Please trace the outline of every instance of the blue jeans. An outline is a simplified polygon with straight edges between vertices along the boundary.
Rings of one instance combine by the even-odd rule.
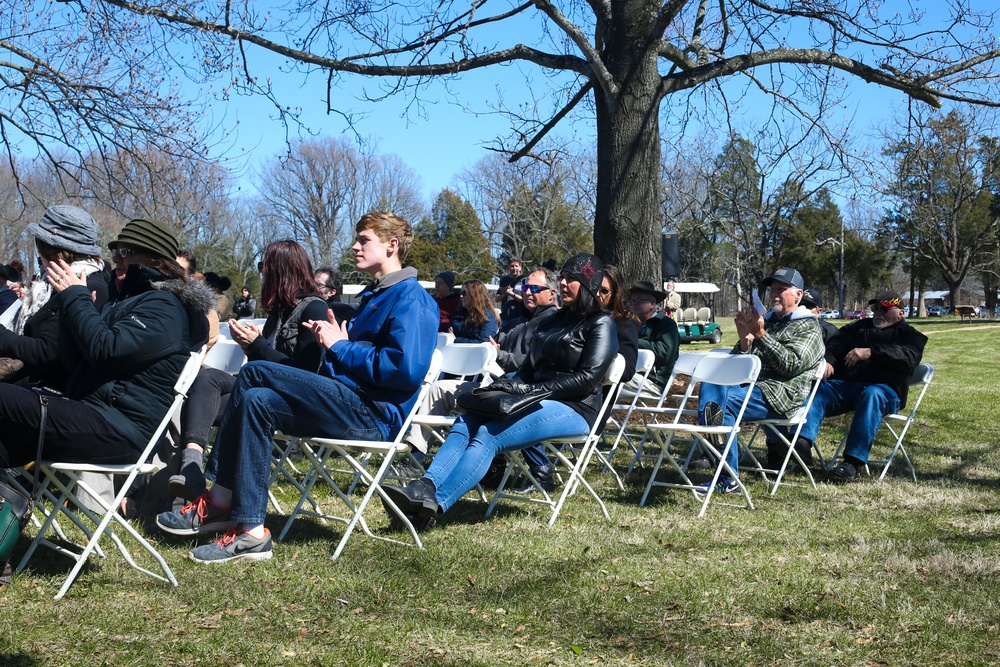
[[[704,424],[704,409],[706,404],[710,402],[718,404],[723,410],[723,425],[730,426],[735,424],[738,411],[747,393],[747,386],[724,386],[702,383],[699,392],[699,423]],[[760,388],[755,385],[743,415],[743,420],[777,419],[785,416],[772,410],[766,401]],[[725,460],[738,476],[739,446],[738,439],[730,449]],[[727,472],[722,476],[728,476]]]
[[[884,384],[870,384],[852,381],[831,379],[823,381],[819,386],[806,422],[799,436],[815,443],[823,418],[827,416],[844,414],[851,411],[855,412],[847,437],[844,454],[866,463],[883,416],[898,411],[899,400],[895,390]]]
[[[256,525],[264,522],[268,502],[267,491],[271,465],[272,438],[276,429],[290,436],[315,436],[341,439],[378,440],[382,438],[376,417],[352,390],[338,380],[277,363],[258,361],[244,365],[239,374],[206,467],[206,477],[233,492],[232,519],[241,524]]]
[[[501,421],[492,421],[470,414],[464,414],[457,419],[445,441],[441,446],[426,475],[435,484],[437,501],[444,512],[476,485],[483,478],[496,454],[517,450],[550,438],[588,434],[590,428],[586,420],[573,410],[558,401],[544,400],[521,415]]]

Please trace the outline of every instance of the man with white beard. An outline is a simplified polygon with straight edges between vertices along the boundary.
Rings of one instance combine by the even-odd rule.
[[[855,411],[846,441],[843,461],[829,471],[831,479],[837,481],[853,481],[856,477],[858,468],[865,466],[882,416],[896,412],[906,404],[909,377],[920,362],[927,337],[904,322],[904,313],[899,295],[892,290],[879,292],[870,302],[874,314],[873,318],[858,320],[845,326],[826,342],[826,375],[818,390],[808,416],[808,421],[800,433],[800,442],[805,438],[807,447],[816,439],[823,417]]]
[[[747,403],[744,420],[788,418],[803,404],[811,387],[813,371],[822,360],[824,348],[817,317],[800,304],[804,292],[802,275],[794,268],[784,267],[760,282],[758,290],[768,289],[767,300],[770,310],[765,312],[764,302],[760,302],[760,313],[755,307],[735,314],[735,324],[739,341],[730,354],[752,354],[760,359],[761,369]],[[747,395],[747,386],[721,386],[702,382],[699,394],[699,423],[717,426],[733,426],[741,404]],[[728,467],[719,478],[715,493],[733,493],[740,489],[737,481],[739,453],[735,443],[726,456]],[[703,485],[698,493],[707,494],[711,488],[709,483]]]

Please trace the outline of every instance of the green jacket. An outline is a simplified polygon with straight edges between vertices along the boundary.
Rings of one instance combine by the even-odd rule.
[[[814,376],[813,371],[824,358],[825,348],[818,319],[805,308],[800,307],[787,318],[776,319],[769,313],[765,319],[765,335],[755,340],[747,353],[757,355],[761,361],[761,370],[757,383],[768,405],[777,413],[790,416],[801,406],[807,397]],[[740,352],[738,344],[733,352]]]
[[[658,312],[652,317],[640,328],[638,344],[639,349],[644,349],[653,351],[655,358],[653,369],[649,375],[661,390],[669,379],[678,356],[680,340],[677,326],[673,319],[669,318]]]

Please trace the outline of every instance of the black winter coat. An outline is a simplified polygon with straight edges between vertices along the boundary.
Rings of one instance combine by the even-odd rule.
[[[826,342],[825,358],[835,369],[833,379],[853,381],[874,384],[886,384],[895,390],[900,400],[900,409],[905,406],[908,392],[908,380],[919,363],[927,340],[926,336],[902,320],[895,324],[881,329],[876,328],[872,319],[863,319],[844,326]],[[872,349],[871,358],[851,366],[844,364],[846,353],[855,348],[868,348]]]
[[[61,301],[54,293],[47,302],[25,322],[22,336],[0,326],[0,356],[18,359],[24,363],[24,367],[19,374],[8,380],[31,386],[42,386],[61,391],[65,388],[68,372],[59,359],[59,346]],[[102,308],[108,298],[108,284],[102,272],[97,271],[87,276],[87,289],[94,294],[94,306],[98,309]]]
[[[125,277],[118,302],[108,305],[99,314],[86,287],[74,285],[58,295],[63,310],[59,349],[62,362],[70,371],[65,392],[68,398],[80,400],[94,408],[139,450],[143,449],[173,399],[173,387],[191,352],[200,348],[208,339],[207,313],[215,304],[214,296],[208,287],[198,280],[163,279],[162,274],[147,265],[131,265]]]

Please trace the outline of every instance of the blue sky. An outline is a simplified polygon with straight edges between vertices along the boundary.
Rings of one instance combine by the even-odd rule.
[[[366,116],[354,126],[362,136],[376,141],[380,152],[397,154],[420,175],[427,201],[452,182],[454,176],[487,154],[485,146],[510,129],[509,121],[499,114],[488,113],[500,94],[509,106],[530,101],[525,80],[526,72],[536,80],[536,91],[544,90],[543,71],[529,63],[518,66],[490,68],[465,74],[444,84],[437,83],[421,90],[420,96],[424,101],[421,112],[405,109],[412,99],[407,92],[375,104],[356,101],[355,96],[365,86],[378,85],[376,80],[346,77],[347,85],[338,91],[337,101]],[[224,126],[232,132],[230,157],[243,158],[250,167],[283,151],[285,135],[270,105],[262,100],[237,97],[221,108],[225,115]],[[906,101],[903,94],[854,79],[851,83],[843,106],[838,109],[834,124],[853,119],[852,131],[863,136],[872,135],[872,124],[885,120]],[[305,124],[315,132],[335,136],[347,130],[347,125],[339,115],[325,115],[325,77],[314,77],[304,84],[298,75],[279,75],[261,70],[260,74],[273,76],[285,102],[302,107]],[[590,122],[578,122],[560,129],[564,134],[573,131],[586,138],[591,131]],[[887,0],[886,5],[906,6],[902,0]]]

